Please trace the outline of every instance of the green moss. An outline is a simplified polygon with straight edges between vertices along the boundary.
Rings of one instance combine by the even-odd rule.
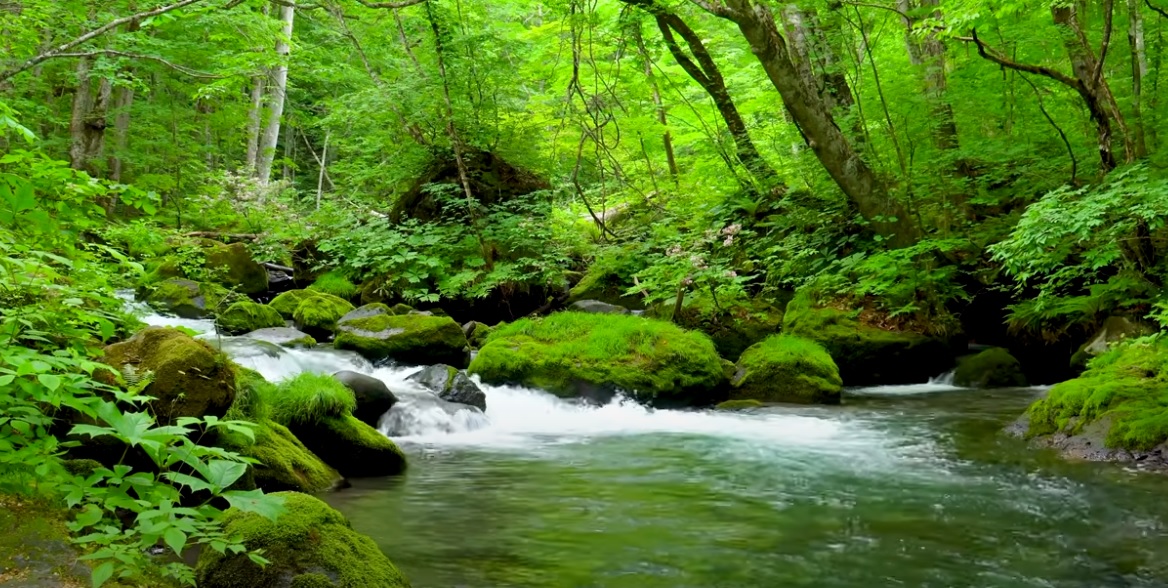
[[[1028,410],[1030,424],[1029,435],[1034,436],[1060,432],[1075,434],[1091,423],[1105,421],[1110,423],[1105,441],[1108,447],[1135,450],[1148,450],[1168,440],[1168,339],[1162,338],[1153,342],[1137,341],[1119,346],[1091,360],[1087,371],[1079,377],[1056,385],[1050,389],[1046,396],[1033,404]]]
[[[783,311],[762,300],[743,300],[716,306],[710,297],[701,295],[690,298],[677,316],[672,317],[673,322],[687,329],[699,331],[709,335],[720,355],[731,360],[736,360],[747,348],[780,331],[783,321]],[[668,307],[672,313],[672,303]]]
[[[829,354],[818,344],[807,339],[790,335],[777,335],[768,338],[746,350],[739,360],[732,384],[731,399],[751,399],[770,402],[817,403],[839,404],[842,384],[836,365]]]
[[[830,307],[816,307],[807,293],[800,293],[788,304],[783,321],[783,332],[812,340],[823,346],[834,360],[845,383],[852,386],[919,383],[927,382],[929,378],[945,371],[953,365],[953,354],[944,341],[912,332],[890,330],[861,323],[858,319],[859,310],[850,312]]]
[[[981,388],[1023,387],[1028,384],[1019,362],[1005,348],[991,348],[974,355],[960,358],[954,376],[954,383],[959,386]]]
[[[286,324],[280,313],[275,309],[269,306],[252,302],[237,302],[229,307],[216,318],[216,324],[222,332],[232,335],[244,334],[259,329],[271,327],[282,327]]]
[[[206,266],[214,280],[224,284],[239,292],[246,294],[257,294],[267,291],[269,284],[267,270],[253,260],[245,245],[241,243],[226,245],[212,241],[207,243],[211,245],[205,250]]]
[[[346,314],[354,309],[353,305],[347,301],[332,295],[320,293],[314,293],[313,295],[304,299],[296,308],[293,315],[297,328],[310,333],[331,332],[335,331],[337,321]]]
[[[186,416],[223,416],[234,402],[236,391],[236,375],[233,364],[223,355],[201,340],[196,340],[175,329],[149,326],[127,341],[105,347],[104,363],[135,377],[144,377],[148,371],[154,377],[143,393],[155,398],[149,405],[160,422],[166,423],[175,418]]]
[[[328,375],[305,372],[272,388],[261,388],[262,402],[270,407],[270,417],[276,422],[285,425],[314,423],[326,418],[351,414],[356,408],[356,400],[352,391],[334,378]]]
[[[382,314],[343,322],[338,328],[335,346],[340,349],[354,350],[375,361],[388,358],[407,363],[423,364],[446,363],[460,367],[467,365],[465,349],[468,345],[465,335],[459,325],[448,317],[429,316],[420,314],[390,315]]]
[[[406,456],[394,442],[369,425],[350,415],[329,417],[307,424],[295,424],[290,427],[297,437],[312,451],[346,477],[367,477],[399,474],[407,468]]]
[[[413,307],[403,303],[398,303],[393,305],[390,309],[390,314],[397,315],[405,315],[415,311]]]
[[[322,574],[313,573],[300,575],[294,578],[289,588],[335,588],[333,582],[326,576]]]
[[[144,264],[144,274],[139,284],[143,286],[152,285],[171,278],[178,278],[183,277],[183,273],[178,261],[174,256],[167,256],[147,261]]]
[[[580,280],[569,291],[568,304],[583,300],[594,300],[631,309],[644,309],[643,297],[625,293],[635,285],[630,277],[641,267],[642,260],[635,252],[623,249],[608,251],[594,260]]]
[[[720,403],[715,406],[716,410],[732,411],[759,408],[765,406],[763,403],[753,399],[739,399],[735,400],[728,400]]]
[[[371,539],[354,531],[344,516],[318,499],[304,494],[286,492],[274,494],[284,498],[285,512],[274,522],[255,514],[229,510],[224,519],[226,534],[241,537],[248,550],[261,549],[272,564],[265,567],[254,564],[246,554],[221,554],[211,549],[204,550],[199,559],[196,571],[198,585],[202,588],[275,588],[283,586],[346,588],[405,588],[410,584],[385,556]],[[330,579],[328,584],[319,584],[321,578]],[[298,577],[310,576],[305,580],[297,580]]]
[[[313,493],[324,491],[334,487],[341,478],[339,473],[306,448],[286,427],[270,420],[259,421],[254,431],[256,441],[235,447],[241,455],[256,459],[259,463],[252,468],[256,486],[268,492],[282,491],[286,490]]]
[[[187,318],[202,318],[213,315],[239,297],[219,285],[202,283],[180,278],[171,278],[154,285],[145,295],[145,300],[152,306],[162,311],[172,313]]]
[[[256,422],[269,418],[270,414],[270,407],[267,403],[267,398],[274,396],[276,385],[269,382],[258,372],[235,365],[236,379],[236,393],[234,401],[224,417],[233,420],[244,420]]]
[[[623,390],[644,401],[670,405],[713,403],[724,380],[721,361],[708,337],[699,333],[686,331],[668,322],[627,315],[609,315],[563,312],[541,319],[523,319],[501,327],[491,334],[468,370],[492,384],[512,383],[545,389],[563,396],[579,395],[589,387]]]
[[[332,270],[318,277],[307,289],[313,291],[329,294],[347,300],[353,299],[359,293],[359,288],[354,284],[338,270]]]
[[[269,302],[269,306],[275,309],[286,319],[292,319],[296,309],[305,299],[312,297],[317,293],[307,290],[292,290],[281,293]]]
[[[473,321],[463,329],[469,343],[472,348],[481,348],[485,343],[490,334],[491,334],[495,329],[481,322]]]

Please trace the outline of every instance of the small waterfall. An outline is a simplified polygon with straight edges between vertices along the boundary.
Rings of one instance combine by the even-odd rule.
[[[957,370],[951,370],[929,379],[928,384],[931,385],[940,386],[955,387],[954,383],[955,371]]]

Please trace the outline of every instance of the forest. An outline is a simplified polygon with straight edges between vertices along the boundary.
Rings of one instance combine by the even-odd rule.
[[[1138,505],[1097,524],[1120,528],[1141,517],[1168,522],[1168,512],[1131,497],[1161,491],[1154,479],[1116,483],[1098,461],[1138,470],[1168,470],[1168,146],[1168,89],[1161,85],[1168,1],[1113,0],[0,0],[0,505],[0,587],[50,572],[67,586],[339,587],[494,586],[627,585],[583,561],[527,562],[508,550],[443,566],[428,559],[459,530],[410,544],[399,537],[424,510],[394,513],[394,530],[365,523],[471,457],[460,434],[517,434],[542,448],[549,435],[608,439],[626,421],[639,445],[611,450],[628,467],[655,454],[662,437],[751,439],[797,462],[832,460],[768,429],[847,424],[852,407],[877,434],[909,434],[881,415],[918,410],[943,448],[1008,477],[1024,469]],[[926,547],[966,561],[994,561],[1000,576],[929,576],[931,562],[884,570],[892,551],[847,564],[910,585],[963,585],[1152,586],[1168,577],[1155,551],[1168,546],[1162,531],[1154,539],[1123,537],[1130,559],[1104,551],[1082,569],[1057,566],[1059,551],[1025,560],[970,544]],[[711,545],[691,546],[711,561],[659,577],[628,562],[647,586],[812,584],[828,567],[718,570]],[[492,436],[486,464],[527,468],[565,496],[521,506],[555,513],[578,492],[550,467],[515,464]],[[405,478],[376,508],[333,490]],[[811,523],[782,517],[758,524],[838,537],[834,510]],[[865,503],[856,515],[878,539],[909,532]],[[528,549],[526,530],[502,534],[492,549]],[[939,386],[969,395],[908,403],[895,394],[936,394]],[[986,517],[986,538],[1017,522],[1003,512]],[[618,511],[646,497],[626,489],[602,510]],[[1035,494],[1046,521],[1071,515]],[[936,514],[904,504],[903,519],[924,523]],[[918,492],[862,478],[892,498]],[[435,445],[456,456],[428,474]],[[902,447],[885,438],[855,449],[859,462],[874,447]],[[687,472],[711,454],[687,445]],[[464,521],[463,542],[484,527]],[[1089,542],[1098,528],[1069,532]],[[871,586],[845,575],[839,586]]]

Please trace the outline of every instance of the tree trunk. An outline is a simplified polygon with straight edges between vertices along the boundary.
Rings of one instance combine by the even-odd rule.
[[[771,166],[762,158],[749,134],[747,127],[725,85],[723,76],[699,37],[679,16],[664,10],[658,10],[654,15],[666,45],[670,52],[686,72],[708,93],[722,117],[734,142],[739,160],[756,177],[776,181],[777,175]],[[686,43],[692,55],[693,60],[681,49],[673,35],[675,30]]]
[[[244,166],[253,175],[258,167],[259,140],[263,107],[264,81],[264,76],[256,76],[252,81],[248,118],[247,135],[247,151]]]
[[[126,85],[115,87],[113,101],[113,107],[115,114],[114,125],[114,149],[108,158],[109,174],[110,179],[116,182],[121,182],[123,178],[124,165],[123,158],[128,145],[128,132],[131,119],[131,109],[135,95],[133,87]]]
[[[280,136],[280,128],[285,104],[290,52],[290,44],[293,32],[295,9],[294,4],[280,4],[280,15],[283,25],[282,34],[276,45],[276,53],[280,60],[273,76],[269,108],[269,121],[259,141],[256,171],[256,177],[263,184],[269,183],[278,140]]]
[[[905,15],[903,20],[906,26],[906,43],[911,62],[924,70],[924,90],[933,118],[932,133],[935,145],[938,149],[946,150],[958,147],[957,131],[952,108],[945,96],[947,89],[945,46],[930,29],[921,40],[913,31],[915,20]],[[898,0],[899,10],[907,15],[914,7],[912,0]],[[938,0],[919,0],[919,7],[934,7],[938,6]]]
[[[679,173],[672,142],[672,136],[668,124],[667,114],[656,78],[653,72],[653,65],[644,42],[641,26],[641,22],[638,20],[633,23],[631,28],[638,51],[643,61],[645,76],[651,87],[652,99],[656,110],[657,118],[663,129],[662,139],[670,175],[676,182]]]
[[[1114,169],[1118,164],[1113,148],[1112,116],[1118,112],[1109,109],[1106,98],[1103,94],[1106,84],[1101,75],[1096,80],[1096,68],[1101,67],[1096,59],[1081,25],[1078,8],[1071,5],[1052,5],[1051,10],[1054,23],[1063,30],[1063,42],[1070,58],[1074,78],[1078,83],[1078,91],[1086,104],[1097,129],[1097,139],[1102,171],[1106,173]],[[1115,121],[1122,129],[1123,125],[1121,119]]]
[[[1136,150],[1135,157],[1140,158],[1147,154],[1147,145],[1142,117],[1142,82],[1148,71],[1145,38],[1143,28],[1143,22],[1139,0],[1127,0],[1129,22],[1128,31],[1128,38],[1131,57],[1132,83],[1132,126],[1131,131]]]
[[[104,145],[104,135],[107,124],[107,116],[112,89],[112,84],[108,79],[102,78],[95,93],[90,75],[93,58],[86,57],[79,60],[77,72],[79,84],[74,96],[70,128],[71,136],[70,159],[72,168],[84,171],[95,177],[98,175],[94,162],[101,156]]]
[[[887,188],[844,136],[811,80],[806,79],[792,60],[786,41],[778,31],[771,11],[764,4],[756,4],[751,0],[725,0],[724,6],[701,3],[719,16],[736,24],[764,69],[786,108],[803,133],[816,156],[835,182],[877,233],[890,239],[897,246],[912,244],[919,236],[919,228],[902,206],[888,194]]]

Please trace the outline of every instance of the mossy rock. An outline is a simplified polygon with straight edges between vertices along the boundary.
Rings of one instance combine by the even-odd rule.
[[[760,408],[765,406],[762,402],[752,399],[737,399],[733,400],[729,400],[719,403],[714,408],[721,411],[736,411]]]
[[[198,319],[214,316],[217,310],[225,306],[238,297],[220,285],[201,283],[182,278],[171,278],[162,281],[149,289],[144,298],[147,303],[158,310],[171,313],[184,318]]]
[[[359,300],[360,304],[365,305],[377,303],[386,303],[398,297],[396,293],[392,290],[392,279],[383,276],[369,279],[362,283],[359,288]]]
[[[278,295],[267,304],[275,309],[286,319],[291,320],[297,307],[305,300],[317,294],[315,291],[303,290],[289,290]]]
[[[734,361],[749,347],[781,331],[784,311],[763,300],[747,300],[715,305],[709,296],[698,295],[690,298],[676,316],[666,317],[661,313],[673,313],[672,304],[653,308],[652,314],[661,318],[670,318],[681,327],[702,332],[709,336],[722,357]]]
[[[1078,372],[1085,370],[1090,360],[1106,352],[1113,347],[1127,340],[1150,334],[1153,330],[1147,325],[1123,316],[1112,316],[1107,318],[1090,339],[1081,345],[1071,358],[1071,367]]]
[[[836,366],[830,355],[818,344],[810,340],[790,335],[774,335],[747,349],[741,356],[737,364],[732,386],[731,399],[810,404],[839,404],[841,395],[842,383]]]
[[[144,273],[139,283],[140,286],[146,286],[153,285],[171,278],[178,278],[185,277],[176,257],[170,256],[165,256],[146,261],[143,265],[144,267]]]
[[[373,317],[379,315],[395,315],[388,306],[382,303],[372,303],[361,306],[346,314],[338,320],[338,323],[354,320]]]
[[[451,318],[416,314],[394,315],[379,314],[369,317],[338,323],[335,345],[338,349],[354,350],[373,361],[388,359],[410,364],[444,363],[459,367],[467,366],[467,340],[460,326]]]
[[[274,344],[282,347],[297,348],[309,348],[317,346],[317,341],[311,336],[306,333],[290,327],[272,327],[255,330],[244,335],[245,337]]]
[[[471,321],[463,325],[462,329],[471,347],[477,349],[482,347],[488,337],[494,329],[486,324],[475,321]]]
[[[1023,387],[1027,385],[1027,379],[1020,363],[1007,349],[998,347],[984,350],[977,354],[960,358],[954,374],[954,385],[973,388],[996,388]]]
[[[281,492],[273,495],[283,497],[285,510],[274,522],[257,514],[230,509],[222,519],[227,535],[240,537],[248,550],[262,549],[270,564],[263,568],[252,561],[246,553],[219,553],[212,549],[203,549],[196,568],[197,584],[201,588],[408,588],[409,583],[370,538],[354,531],[345,517],[317,498],[296,492]]]
[[[354,310],[353,305],[345,300],[328,294],[314,293],[313,295],[304,299],[296,308],[293,314],[293,318],[297,328],[319,338],[326,338],[336,331],[338,320],[348,313]]]
[[[635,285],[630,278],[633,272],[627,272],[627,253],[609,256],[598,260],[592,264],[581,278],[569,291],[567,300],[569,304],[585,300],[594,300],[634,310],[645,309],[643,297],[625,293]]]
[[[888,385],[922,383],[954,366],[954,355],[948,343],[940,339],[912,332],[890,330],[861,323],[853,313],[834,308],[818,308],[810,305],[806,296],[800,295],[791,301],[784,316],[783,332],[813,340],[824,347],[838,366],[840,375],[845,385],[852,386]]]
[[[230,287],[235,291],[250,295],[263,293],[269,289],[269,277],[266,269],[254,260],[244,244],[238,243],[229,245],[213,242],[205,251],[206,267],[216,281]]]
[[[236,388],[236,375],[233,364],[222,354],[203,341],[196,340],[176,329],[149,326],[124,342],[105,347],[104,363],[135,377],[143,377],[148,372],[152,374],[151,383],[144,389],[144,394],[156,398],[150,402],[151,410],[161,423],[168,423],[180,417],[224,416],[235,400]]]
[[[487,340],[468,370],[489,384],[514,384],[543,389],[565,397],[583,397],[605,400],[617,391],[626,392],[641,401],[662,406],[710,405],[725,399],[724,376],[721,360],[709,338],[700,333],[686,331],[669,322],[628,315],[608,315],[562,312],[540,319],[523,319],[499,328]]]
[[[402,303],[398,303],[390,307],[390,314],[395,315],[405,315],[416,312],[416,311],[412,306]]]
[[[325,257],[314,241],[304,240],[293,247],[291,252],[294,282],[297,286],[302,288],[314,282],[324,272],[318,268],[325,261]]]
[[[239,335],[262,329],[276,327],[284,327],[285,321],[277,310],[269,306],[248,301],[234,303],[216,317],[216,324],[220,331],[229,335]]]
[[[328,294],[347,300],[352,300],[359,294],[359,290],[358,286],[352,283],[343,273],[338,270],[333,270],[320,275],[306,290]]]
[[[1168,338],[1150,342],[1137,341],[1120,345],[1092,360],[1087,371],[1079,377],[1053,386],[1044,397],[1030,406],[1027,412],[1029,422],[1028,437],[1059,435],[1073,436],[1088,433],[1090,429],[1101,429],[1102,442],[1107,448],[1137,451],[1148,451],[1168,441]]]
[[[369,425],[350,415],[321,418],[311,423],[292,423],[289,428],[306,447],[346,477],[372,477],[399,474],[407,468],[406,457],[394,442]]]
[[[342,479],[341,475],[308,449],[284,426],[269,419],[258,422],[254,430],[255,439],[254,443],[241,442],[231,447],[243,456],[256,459],[259,463],[252,467],[255,485],[267,492],[290,491],[316,493],[335,488]]]

